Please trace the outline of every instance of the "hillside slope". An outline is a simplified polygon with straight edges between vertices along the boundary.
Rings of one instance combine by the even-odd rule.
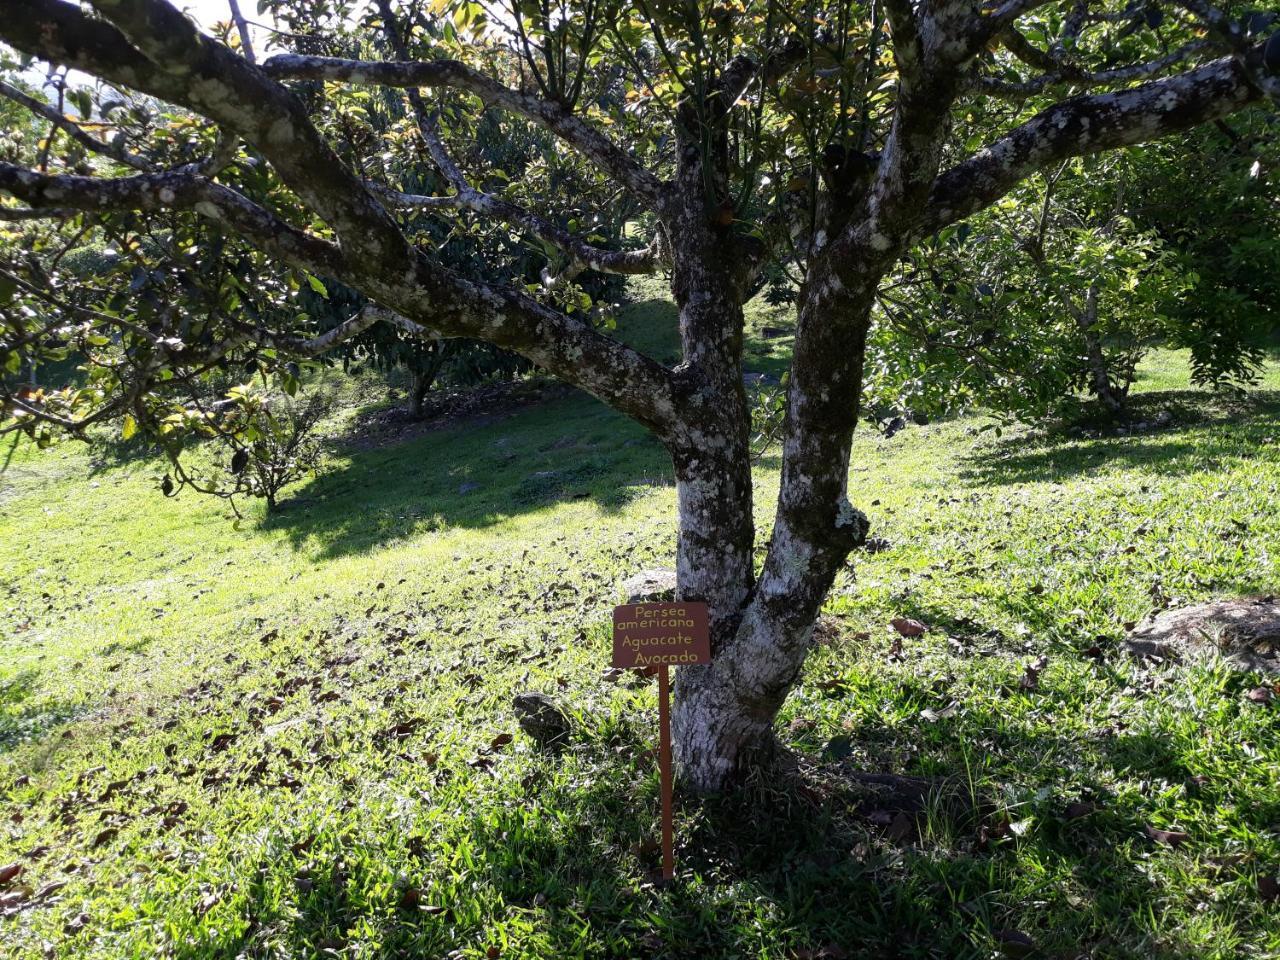
[[[976,435],[966,419],[907,430],[888,441],[864,431],[855,442],[850,488],[886,549],[860,555],[835,587],[820,647],[782,718],[787,740],[807,761],[819,808],[760,789],[758,810],[682,804],[679,879],[655,888],[654,690],[608,678],[608,615],[620,578],[643,567],[672,564],[675,494],[663,452],[638,429],[580,394],[381,446],[350,445],[325,474],[292,490],[280,515],[234,524],[221,503],[157,493],[158,464],[127,448],[97,461],[80,446],[16,452],[0,483],[0,861],[23,869],[0,893],[0,939],[5,957],[840,957],[985,957],[1038,943],[1045,957],[1158,958],[1280,956],[1280,914],[1270,894],[1280,859],[1279,708],[1245,698],[1262,680],[1212,663],[1168,670],[1133,665],[1115,649],[1125,626],[1165,603],[1277,589],[1280,563],[1280,371],[1246,402],[1229,406],[1187,389],[1180,357],[1161,354],[1148,370],[1146,405],[1177,408],[1178,426],[1148,435],[1081,438]],[[939,778],[981,802],[956,818],[939,801],[920,822],[904,821],[842,775],[860,769]],[[548,691],[572,713],[578,733],[565,755],[541,756],[518,731],[509,706],[513,692]],[[622,328],[659,352],[670,342],[669,307],[653,298],[629,309]],[[759,470],[757,513],[765,537],[778,465],[767,458]],[[898,646],[888,621],[915,616],[932,629]],[[755,341],[752,362],[765,371],[786,341]],[[1187,834],[1172,845],[1152,839],[1148,827]]]

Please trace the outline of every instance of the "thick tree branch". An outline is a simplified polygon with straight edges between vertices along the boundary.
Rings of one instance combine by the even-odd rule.
[[[301,101],[227,48],[200,34],[191,22],[163,0],[99,0],[104,13],[117,25],[90,17],[65,0],[0,0],[0,37],[19,49],[49,61],[63,64],[194,110],[257,147],[301,198],[334,229],[348,254],[368,261],[388,263],[410,258],[411,248],[388,213],[369,194],[314,129]],[[132,31],[127,38],[120,28]]]
[[[314,273],[337,276],[349,270],[340,249],[332,243],[300,231],[232,189],[189,171],[174,171],[110,179],[64,175],[46,175],[0,161],[0,190],[26,202],[34,213],[62,216],[132,211],[152,212],[189,208],[232,229],[263,250],[285,262]]]
[[[1085,155],[1159,138],[1225,116],[1262,98],[1260,92],[1250,81],[1245,69],[1233,58],[1224,58],[1178,75],[1117,92],[1074,97],[1050,107],[938,177],[931,188],[927,212],[915,234],[916,238],[928,235],[993,203],[1026,177],[1047,166],[1071,156]],[[1260,45],[1251,53],[1260,55]]]
[[[883,0],[891,33],[892,47],[902,86],[909,89],[917,86],[922,82],[924,67],[924,48],[916,15],[911,0]]]
[[[778,48],[759,58],[742,55],[732,58],[720,73],[715,87],[718,100],[718,112],[722,115],[728,112],[754,82],[758,81],[762,86],[766,86],[782,77],[803,60],[808,51],[806,44],[796,37],[791,37]]]
[[[524,117],[544,127],[578,150],[598,167],[618,180],[653,210],[661,212],[666,204],[664,188],[660,180],[635,162],[625,151],[584,120],[562,106],[507,87],[456,60],[376,62],[286,54],[272,57],[263,64],[263,70],[276,79],[312,79],[407,88],[444,86],[472,93],[483,101]]]
[[[462,278],[416,251],[407,271],[370,274],[335,245],[297,230],[231,189],[191,173],[173,172],[107,180],[83,177],[46,175],[0,162],[0,188],[31,206],[88,211],[191,209],[226,226],[263,251],[294,267],[343,280],[399,315],[395,324],[410,333],[482,339],[521,353],[559,377],[580,386],[653,429],[661,437],[667,437],[677,414],[672,372],[629,347],[598,332],[585,320],[568,316],[513,289],[488,286]],[[432,318],[429,326],[411,318]]]
[[[1251,82],[1280,105],[1280,77],[1264,69],[1261,57],[1254,55],[1249,39],[1244,30],[1221,10],[1204,0],[1178,0],[1179,4],[1190,12],[1204,24],[1212,35],[1218,38],[1235,53],[1236,58],[1249,75]]]

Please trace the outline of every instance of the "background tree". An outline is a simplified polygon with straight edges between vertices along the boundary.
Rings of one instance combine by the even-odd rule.
[[[1280,187],[1276,183],[1280,160],[1273,113],[1255,108],[1218,123],[1188,131],[1180,136],[1144,146],[1131,163],[1126,209],[1135,222],[1157,233],[1192,283],[1171,310],[1170,342],[1190,349],[1196,382],[1226,387],[1250,381],[1280,323]]]
[[[912,251],[879,295],[883,320],[873,336],[867,393],[884,408],[935,415],[975,405],[1004,417],[1036,420],[1051,416],[1079,417],[1081,392],[1091,396],[1107,417],[1123,416],[1138,362],[1151,346],[1189,332],[1174,317],[1192,282],[1181,261],[1153,229],[1143,230],[1126,215],[1124,157],[1076,159],[1025,184],[1001,202],[965,224],[941,232]]]
[[[1006,417],[1034,420],[1050,416],[1080,417],[1080,393],[1091,395],[1104,416],[1123,417],[1138,361],[1157,343],[1191,350],[1194,383],[1222,389],[1251,383],[1276,328],[1275,285],[1280,274],[1280,233],[1270,140],[1248,130],[1265,129],[1263,112],[1255,109],[1232,119],[1241,132],[1222,124],[1159,143],[1097,157],[1075,159],[1026,182],[999,203],[963,224],[940,232],[911,252],[879,294],[882,320],[872,337],[867,391],[873,410],[935,414],[976,405]]]
[[[880,283],[917,243],[997,202],[1023,180],[1068,159],[1154,139],[1227,116],[1280,91],[1280,39],[1258,40],[1231,14],[1192,0],[1131,9],[1084,1],[911,2],[521,3],[500,10],[445,0],[427,25],[417,4],[383,6],[354,30],[403,29],[398,60],[281,54],[255,64],[197,29],[165,0],[90,0],[97,17],[63,0],[1,0],[0,36],[17,50],[174,106],[163,125],[96,142],[102,165],[93,176],[0,163],[0,187],[19,201],[6,217],[53,217],[55,229],[31,240],[33,258],[8,252],[14,291],[5,305],[4,364],[74,345],[85,357],[83,381],[58,394],[7,397],[16,430],[77,430],[130,409],[141,428],[159,433],[210,426],[210,412],[182,404],[175,389],[227,364],[287,378],[289,358],[313,357],[382,321],[415,335],[477,338],[519,353],[647,426],[669,449],[677,479],[679,594],[710,604],[715,663],[681,671],[673,724],[678,764],[691,787],[718,790],[746,767],[774,758],[773,719],[802,667],[820,604],[868,522],[847,500],[851,435],[859,416],[866,344]],[[414,234],[406,206],[540,239],[568,266],[554,280],[582,271],[632,273],[669,269],[684,354],[671,370],[600,330],[569,282],[517,285],[498,263],[483,280],[447,267],[432,240]],[[776,516],[762,570],[755,568],[749,410],[742,379],[743,303],[770,262],[784,261],[800,282]],[[498,188],[460,145],[488,110],[556,136],[557,158],[591,172],[599,195],[626,194],[596,215],[641,209],[648,247],[612,249],[557,217],[550,167]],[[450,189],[412,199],[385,177],[386,159],[413,147],[404,141],[349,142],[292,87],[317,82],[337,122],[364,89],[403,88],[413,111],[413,130]],[[119,288],[59,289],[44,264],[59,235],[91,223],[116,238],[144,276]],[[322,275],[361,291],[370,306],[322,334],[296,308],[296,291]],[[266,0],[262,8],[339,33],[346,5]],[[970,115],[986,130],[1002,114],[1000,132],[983,144],[968,140]]]

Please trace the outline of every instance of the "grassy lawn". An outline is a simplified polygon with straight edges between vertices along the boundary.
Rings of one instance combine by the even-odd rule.
[[[577,394],[386,446],[350,443],[320,477],[291,489],[279,515],[234,523],[220,502],[158,494],[159,465],[138,450],[14,450],[0,496],[0,865],[20,863],[23,873],[0,891],[0,956],[25,957],[872,957],[1234,958],[1280,956],[1280,906],[1265,896],[1280,864],[1280,709],[1244,698],[1262,680],[1209,662],[1176,669],[1134,665],[1116,648],[1125,626],[1164,604],[1275,589],[1280,582],[1280,369],[1244,403],[1224,403],[1187,389],[1183,358],[1165,352],[1147,364],[1142,405],[1176,411],[1175,428],[1133,436],[979,436],[971,419],[910,428],[888,440],[863,430],[855,444],[850,489],[888,548],[859,556],[835,586],[824,637],[781,721],[820,801],[757,789],[758,807],[685,801],[678,808],[678,881],[657,887],[654,687],[608,680],[608,613],[625,574],[674,561],[674,492],[664,455],[639,429]],[[550,692],[575,718],[573,746],[560,756],[540,755],[518,731],[509,703],[520,690]],[[933,777],[938,797],[919,822],[876,809],[876,791],[845,776],[855,770]],[[659,352],[670,342],[670,306],[643,288],[622,329]],[[766,309],[753,314],[749,367],[769,373],[788,343]],[[758,474],[758,521],[767,531],[778,465],[766,458]],[[931,630],[895,648],[889,619],[915,616]],[[1152,839],[1148,827],[1188,835],[1176,845]],[[975,803],[964,810],[943,798],[955,790]]]

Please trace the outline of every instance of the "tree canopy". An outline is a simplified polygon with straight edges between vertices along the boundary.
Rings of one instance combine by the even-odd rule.
[[[772,742],[768,726],[803,662],[821,599],[868,524],[847,498],[850,436],[860,414],[866,345],[881,284],[912,249],[999,202],[1030,177],[1076,158],[1158,139],[1272,101],[1280,91],[1280,43],[1270,14],[1190,0],[1123,5],[1103,0],[612,2],[345,3],[262,0],[258,10],[280,24],[269,51],[249,51],[244,30],[208,37],[166,0],[0,1],[7,99],[35,115],[41,140],[11,134],[0,169],[0,189],[15,199],[0,210],[18,233],[3,255],[7,427],[45,437],[117,417],[178,445],[182,436],[226,429],[225,410],[201,385],[240,369],[291,383],[298,361],[319,356],[381,322],[410,338],[472,338],[515,352],[645,424],[671,451],[681,495],[680,593],[710,603],[718,660],[681,680],[676,753],[692,781],[710,789]],[[798,327],[788,387],[779,506],[763,571],[756,574],[741,305],[778,269],[798,283]],[[666,271],[679,310],[683,360],[672,369],[613,337],[580,277]],[[298,304],[307,291],[326,298],[331,281],[357,292],[367,305],[340,324],[324,327]],[[57,391],[21,382],[22,368],[75,355],[85,372]],[[60,84],[55,104],[23,87],[35,64],[87,73],[97,85]],[[88,236],[102,239],[106,260],[91,278],[70,277],[65,255]],[[545,258],[534,282],[511,259],[516,247]],[[510,163],[482,145],[520,141],[532,149]],[[473,239],[460,261],[441,250],[462,235]]]

